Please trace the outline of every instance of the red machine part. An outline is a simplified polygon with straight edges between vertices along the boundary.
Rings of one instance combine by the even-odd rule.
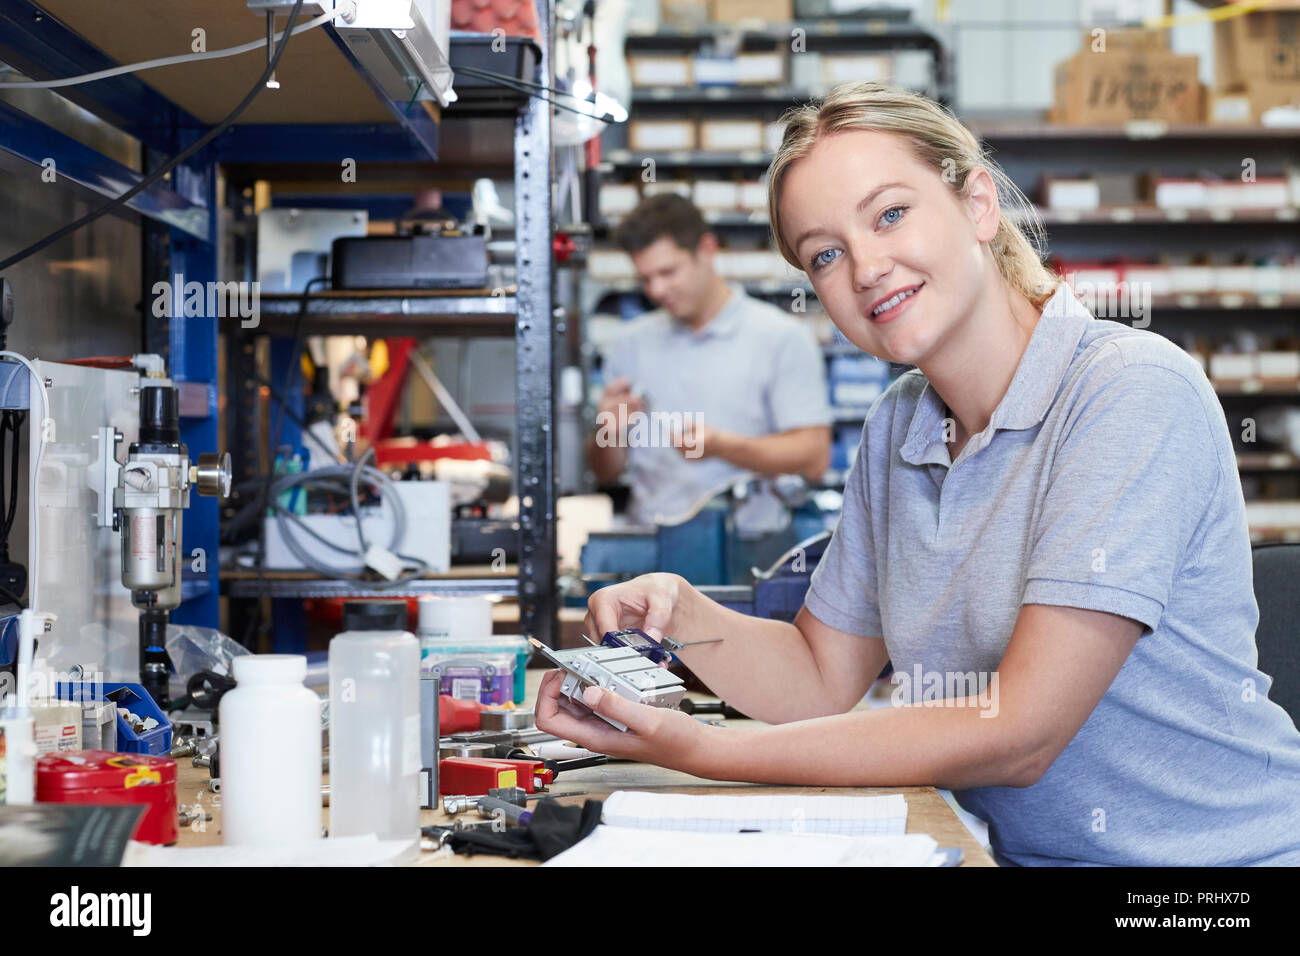
[[[439,790],[442,795],[460,794],[478,796],[486,795],[490,789],[523,786],[523,781],[519,779],[519,769],[510,761],[476,758],[448,757],[440,760],[438,774]]]

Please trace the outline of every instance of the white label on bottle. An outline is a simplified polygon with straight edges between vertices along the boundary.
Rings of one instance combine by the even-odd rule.
[[[482,683],[480,679],[474,678],[454,678],[452,682],[452,691],[451,696],[456,699],[478,701],[480,700]]]
[[[421,768],[421,725],[420,716],[417,712],[404,718],[402,769],[403,775],[420,773]]]

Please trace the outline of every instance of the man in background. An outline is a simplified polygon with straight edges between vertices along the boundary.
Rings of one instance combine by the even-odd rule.
[[[635,521],[649,523],[676,518],[688,513],[704,499],[747,473],[763,476],[798,474],[815,483],[829,467],[831,419],[822,354],[809,328],[776,306],[749,297],[739,285],[728,283],[713,269],[718,243],[693,203],[677,194],[660,194],[646,199],[617,227],[616,240],[631,256],[644,293],[658,308],[628,322],[605,356],[606,383],[588,453],[599,484],[609,485],[625,474],[631,487],[630,513]]]

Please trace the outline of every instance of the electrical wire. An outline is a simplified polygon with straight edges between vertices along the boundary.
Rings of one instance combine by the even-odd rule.
[[[591,112],[577,109],[541,94],[547,91],[558,96],[566,96],[582,104],[591,102],[574,94],[500,73],[467,66],[456,67],[456,72],[481,78],[549,103],[557,108],[588,118],[610,123],[619,122],[612,114],[605,112],[602,116]]]
[[[187,148],[163,163],[141,179],[138,183],[107,203],[41,239],[0,262],[0,272],[38,252],[67,235],[121,206],[159,180],[174,168],[200,151],[219,136],[236,121],[265,87],[266,82],[274,73],[285,50],[304,0],[295,0],[286,29],[270,61],[254,86],[239,104],[221,121]]]
[[[198,53],[183,54],[119,66],[91,73],[49,80],[14,81],[0,82],[0,88],[21,89],[56,89],[79,85],[121,75],[169,66],[234,56],[264,48],[271,42],[279,41],[284,35],[283,31],[272,39],[265,37],[232,47]],[[328,12],[293,29],[291,35],[297,35],[322,25],[334,19],[336,13]]]
[[[363,481],[382,496],[388,503],[393,517],[393,528],[386,549],[406,562],[417,566],[403,576],[390,581],[371,582],[370,586],[379,589],[401,586],[424,573],[428,566],[423,560],[399,553],[407,525],[406,511],[394,482],[379,469],[365,463],[373,453],[371,449],[353,465],[328,467],[281,477],[273,485],[275,519],[284,544],[305,566],[328,578],[346,577],[359,579],[366,569],[364,557],[369,548],[362,524],[359,488]],[[359,547],[354,548],[329,540],[308,526],[298,515],[279,505],[278,500],[284,493],[299,487],[307,487],[322,490],[346,490],[351,497]],[[319,543],[337,552],[353,556],[361,562],[358,566],[345,568],[323,562],[305,548],[292,530],[292,526],[297,526]]]
[[[40,555],[39,535],[38,484],[39,470],[46,442],[42,440],[37,443],[37,452],[31,457],[28,494],[29,504],[29,528],[30,550],[33,555]],[[18,353],[7,350],[0,350],[0,358],[6,358],[20,363],[27,369],[39,392],[42,404],[42,423],[50,418],[50,408],[48,394],[43,378],[39,375],[31,361]],[[29,571],[28,589],[29,599],[28,606],[34,610],[39,610],[38,569],[39,561],[33,561]]]

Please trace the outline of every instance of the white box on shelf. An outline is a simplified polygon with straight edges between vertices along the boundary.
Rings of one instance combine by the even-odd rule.
[[[700,149],[707,151],[730,152],[735,151],[760,151],[764,144],[764,126],[760,120],[705,120],[700,123]]]
[[[1145,286],[1149,291],[1151,295],[1167,295],[1174,292],[1171,270],[1165,266],[1152,265],[1154,266],[1130,266],[1125,271],[1125,280],[1129,285],[1131,290],[1135,284]]]
[[[621,250],[613,249],[593,249],[588,253],[587,262],[588,276],[594,279],[608,281],[616,281],[636,278],[635,268],[629,255]]]
[[[1046,183],[1045,200],[1048,208],[1054,210],[1094,210],[1100,208],[1100,186],[1095,179],[1063,179],[1049,178]]]
[[[1156,181],[1154,191],[1154,203],[1161,209],[1205,208],[1206,204],[1206,183],[1198,179],[1161,178]]]
[[[733,58],[698,55],[693,61],[694,79],[695,85],[702,86],[731,86],[736,84],[738,79],[737,63]]]
[[[1290,351],[1262,351],[1258,354],[1258,373],[1260,377],[1269,378],[1300,379],[1300,352]]]
[[[663,180],[663,181],[647,183],[643,187],[643,195],[647,197],[667,193],[671,193],[690,198],[692,193],[692,184],[685,180]]]
[[[1211,292],[1215,289],[1214,271],[1213,267],[1185,265],[1176,265],[1169,268],[1171,284],[1174,294],[1202,294]]]
[[[696,206],[702,210],[729,211],[736,209],[738,198],[738,188],[735,182],[720,180],[697,180],[694,184],[692,192],[692,200]]]
[[[1236,380],[1254,378],[1258,373],[1257,353],[1227,353],[1217,352],[1210,355],[1209,360],[1209,373],[1211,378],[1222,380]]]
[[[657,86],[688,87],[692,85],[692,61],[686,56],[639,56],[628,57],[627,62],[631,81],[634,86]]]
[[[823,54],[821,58],[821,74],[823,82],[832,86],[844,83],[869,82],[889,83],[892,77],[892,57],[887,54]]]
[[[609,183],[601,185],[598,192],[599,200],[599,211],[601,216],[607,218],[617,218],[633,210],[640,201],[640,192],[636,184],[620,183]]]
[[[738,204],[741,209],[766,212],[768,199],[766,183],[759,181],[741,182],[738,187]]]
[[[752,53],[738,53],[735,59],[735,75],[737,84],[779,85],[785,83],[785,57],[779,52],[756,52]]]
[[[696,147],[696,128],[694,122],[687,120],[635,120],[629,126],[629,148],[634,151],[661,152],[677,150],[690,150]]]

